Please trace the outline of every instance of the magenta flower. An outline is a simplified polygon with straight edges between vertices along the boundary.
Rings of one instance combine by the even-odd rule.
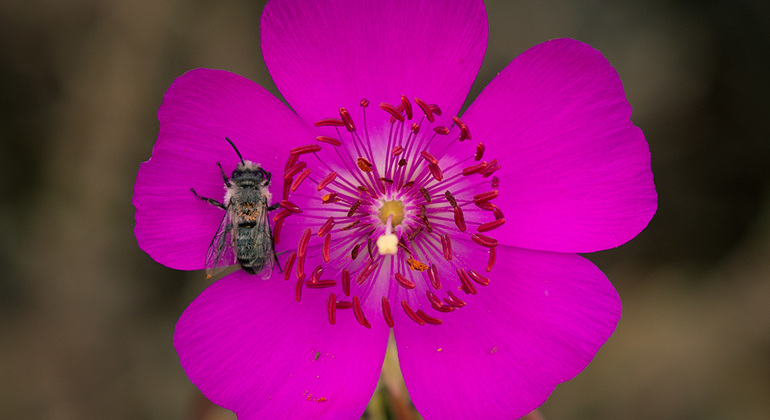
[[[579,374],[614,330],[622,309],[617,293],[599,269],[578,254],[620,246],[647,226],[657,207],[648,146],[641,131],[630,122],[631,111],[618,76],[600,52],[578,41],[560,38],[529,49],[504,68],[461,117],[456,117],[481,63],[487,40],[486,12],[480,0],[455,1],[451,6],[428,0],[305,2],[274,0],[266,4],[261,23],[263,55],[277,85],[291,109],[250,80],[224,71],[197,68],[172,83],[159,110],[160,130],[151,159],[140,167],[135,187],[136,235],[140,246],[158,262],[178,270],[204,269],[206,251],[225,211],[196,197],[190,190],[223,202],[225,193],[218,161],[228,175],[240,161],[224,137],[231,138],[244,156],[272,174],[272,201],[281,207],[269,214],[280,264],[266,281],[239,270],[215,282],[191,303],[178,322],[173,340],[186,374],[211,401],[236,412],[240,419],[289,418],[339,419],[360,417],[376,387],[391,327],[395,335],[401,369],[414,404],[425,419],[518,418],[540,405],[557,385]]]

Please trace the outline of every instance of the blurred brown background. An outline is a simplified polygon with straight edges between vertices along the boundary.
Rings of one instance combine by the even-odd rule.
[[[222,68],[244,75],[275,91],[259,52],[259,18],[263,3],[244,0],[3,0],[0,5],[0,268],[0,419],[154,419],[231,418],[227,412],[208,409],[179,366],[172,345],[173,326],[180,312],[207,283],[202,274],[178,272],[159,266],[137,248],[133,233],[132,188],[139,162],[149,158],[158,128],[155,113],[171,80],[194,67]],[[634,110],[634,121],[645,131],[652,150],[660,207],[649,228],[625,247],[590,256],[610,276],[624,300],[624,314],[617,331],[587,370],[576,379],[559,387],[541,410],[548,419],[770,419],[770,99],[770,2],[762,0],[663,1],[549,0],[534,2],[496,0],[487,2],[490,26],[489,50],[471,98],[520,51],[548,39],[567,36],[583,40],[602,50],[621,75]],[[380,390],[368,410],[367,418],[386,419],[394,410]]]

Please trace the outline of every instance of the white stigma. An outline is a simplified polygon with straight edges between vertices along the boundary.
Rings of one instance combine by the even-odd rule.
[[[392,233],[392,223],[393,215],[389,215],[386,224],[386,229],[384,234],[377,239],[376,244],[378,251],[380,255],[393,255],[397,253],[398,245],[398,237]]]

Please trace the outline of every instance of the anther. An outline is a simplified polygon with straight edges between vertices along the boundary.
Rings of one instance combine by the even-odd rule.
[[[361,204],[362,203],[361,200],[357,200],[357,201],[353,203],[347,214],[347,217],[352,217],[353,215]]]
[[[420,152],[421,156],[425,159],[430,163],[436,165],[438,164],[438,160],[431,154],[427,151],[424,150]]]
[[[410,307],[406,300],[402,300],[401,305],[404,311],[409,318],[420,325],[425,325],[426,321],[416,314],[414,310]]]
[[[439,297],[429,290],[426,290],[426,295],[429,301],[431,302],[432,306],[434,305],[441,306],[441,300],[438,298]]]
[[[395,278],[398,284],[407,289],[413,289],[416,287],[415,284],[400,273],[396,273]]]
[[[336,320],[336,297],[334,293],[330,293],[327,303],[328,318],[331,325],[334,325]]]
[[[436,164],[431,163],[428,166],[429,171],[435,180],[439,182],[443,180],[443,173],[440,167]]]
[[[292,179],[291,178],[289,179],[285,179],[283,183],[282,194],[282,199],[286,200],[289,198],[290,188],[290,187],[292,183]]]
[[[401,167],[406,166],[407,162],[407,160],[403,158],[401,158],[398,162],[398,166]]]
[[[289,180],[295,175],[305,168],[307,166],[306,162],[299,162],[295,164],[285,172],[284,176],[284,180]]]
[[[488,263],[486,267],[486,272],[490,272],[494,266],[494,265],[496,261],[496,247],[491,247],[489,253]]]
[[[433,128],[434,132],[440,135],[448,135],[450,131],[449,128],[448,128],[444,126],[438,126]]]
[[[444,301],[456,307],[461,307],[465,306],[465,302],[452,293],[452,291],[447,291],[449,301],[448,302],[446,297]]]
[[[428,270],[428,265],[418,260],[414,259],[410,257],[410,258],[407,259],[407,263],[410,267],[411,270],[416,270],[422,272]]]
[[[430,104],[428,105],[432,113],[438,116],[440,116],[442,115],[442,111],[438,105],[436,104]]]
[[[334,217],[330,216],[319,229],[318,232],[318,236],[321,237],[325,236],[334,226],[335,224]]]
[[[348,132],[355,132],[356,128],[350,115],[348,111],[343,107],[344,108],[340,108],[339,112],[342,120]]]
[[[474,201],[474,204],[478,207],[484,210],[490,211],[494,211],[496,207],[494,204],[488,201]]]
[[[431,266],[429,270],[428,269],[428,274],[431,285],[434,289],[439,290],[441,287],[440,279],[438,273],[437,267],[435,264],[431,264]]]
[[[342,142],[338,139],[326,136],[318,136],[316,139],[317,141],[333,145],[338,147],[342,145]]]
[[[502,211],[499,207],[495,207],[493,210],[493,214],[497,220],[505,218],[504,217],[504,215]]]
[[[356,244],[352,250],[351,253],[351,259],[354,260],[356,259],[359,253],[359,250],[360,244]]]
[[[328,288],[336,286],[337,282],[331,279],[324,279],[322,280],[317,280],[314,282],[305,282],[305,286],[310,289],[319,289]]]
[[[309,169],[306,169],[298,175],[291,185],[290,190],[291,192],[295,192],[298,188],[301,183],[310,175],[311,171],[311,169],[307,168]]]
[[[290,276],[297,254],[298,253],[294,252],[287,258],[287,260],[284,265],[284,280],[288,280]]]
[[[444,235],[446,244],[446,248],[444,250],[445,257],[447,261],[451,261],[452,259],[453,254],[452,249],[451,238],[449,234],[448,233]]]
[[[393,148],[391,153],[392,153],[393,156],[397,156],[401,154],[402,153],[404,149],[403,146],[399,145],[398,145]]]
[[[297,250],[298,256],[301,258],[305,257],[310,236],[311,231],[310,228],[306,228],[301,238],[300,239]]]
[[[307,145],[299,146],[294,148],[289,151],[290,155],[299,155],[311,153],[315,153],[321,150],[321,148],[319,145],[311,144],[312,145]]]
[[[464,218],[464,214],[462,209],[458,206],[454,208],[454,220],[456,225],[461,232],[465,232],[467,227]]]
[[[457,269],[457,274],[462,284],[462,289],[466,294],[470,294],[474,295],[477,294],[477,290],[471,281],[465,269]]]
[[[327,234],[324,238],[324,241],[322,249],[322,257],[324,261],[328,263],[330,260],[330,250],[331,238],[331,234]]]
[[[504,218],[500,218],[493,221],[484,223],[478,226],[477,229],[478,232],[487,232],[495,229],[501,226],[505,223],[505,219]]]
[[[286,171],[290,168],[296,163],[299,158],[299,155],[291,155],[291,153],[287,159],[285,166],[284,171]]]
[[[413,117],[413,112],[412,107],[410,102],[406,96],[402,95],[401,98],[402,105],[406,113],[407,120],[408,118],[410,121]]]
[[[420,129],[420,128],[419,124],[413,122],[410,128],[413,134],[417,135],[419,133]]]
[[[395,182],[392,179],[384,177],[380,177],[377,179],[388,184],[392,184],[391,185]]]
[[[442,324],[442,320],[439,319],[434,317],[430,316],[421,309],[416,310],[416,314],[426,322],[426,323],[434,325],[438,325]]]
[[[295,204],[287,200],[282,200],[279,205],[285,209],[293,213],[300,213],[302,212],[300,208]]]
[[[428,191],[424,187],[420,187],[419,190],[426,202],[430,203],[431,201],[431,197]]]
[[[293,212],[287,209],[283,209],[274,216],[273,219],[274,222],[278,222],[284,219],[293,213]]]
[[[491,182],[491,186],[493,189],[497,189],[499,186],[500,180],[497,176],[493,176]]]
[[[431,110],[430,106],[420,99],[415,97],[414,102],[419,106],[426,116],[426,117],[430,123],[434,122],[435,118],[432,111]]]
[[[343,291],[346,296],[350,296],[350,289],[351,279],[349,271],[345,268],[343,268],[342,273],[342,285]]]
[[[468,176],[473,174],[478,173],[485,169],[487,166],[487,162],[483,161],[477,164],[473,165],[472,165],[462,169],[462,175],[464,176]]]
[[[489,177],[493,173],[501,168],[499,164],[496,159],[493,159],[481,173],[484,178]]]
[[[371,172],[372,170],[373,165],[370,161],[363,157],[359,157],[357,160],[357,165],[362,171],[367,172]]]
[[[359,270],[358,275],[357,275],[355,280],[357,284],[361,285],[366,279],[366,275],[368,270],[371,266],[372,264],[372,260],[368,260],[364,266]]]
[[[482,234],[477,233],[471,236],[471,239],[479,245],[491,248],[498,245],[498,241],[495,239]]]
[[[498,192],[497,190],[493,190],[487,192],[474,195],[473,198],[474,201],[489,201],[493,199],[498,197]]]
[[[368,107],[368,106],[370,103],[368,99],[364,98],[360,100],[360,106],[364,108]]]
[[[285,219],[282,219],[275,223],[273,230],[273,240],[276,245],[280,242],[280,236],[283,224]]]
[[[323,272],[323,266],[319,264],[312,272],[309,281],[308,279],[308,283],[315,283],[319,280],[321,275]]]
[[[400,113],[396,107],[388,103],[384,102],[380,103],[380,108],[387,112],[394,118],[401,122],[404,122],[405,120],[404,116]]]
[[[468,269],[468,274],[471,279],[477,283],[483,286],[485,286],[489,285],[490,279],[480,274],[476,271],[472,269]]]
[[[351,229],[356,226],[360,223],[360,219],[355,219],[355,220],[347,225],[346,225],[341,228],[342,231],[346,231]]]
[[[343,310],[350,309],[354,306],[353,305],[350,301],[338,301],[336,304],[337,309]]]
[[[371,325],[366,318],[363,312],[358,296],[353,296],[353,309],[356,319],[360,325],[364,326],[367,328],[371,328]]]
[[[322,203],[325,204],[333,203],[339,200],[337,198],[338,193],[334,192],[322,196]]]
[[[340,127],[345,125],[343,121],[341,119],[333,118],[326,118],[315,122],[314,125],[315,127],[328,126],[335,126]]]
[[[485,151],[485,147],[483,143],[479,142],[477,146],[476,147],[475,161],[479,161],[482,159],[484,151]]]
[[[448,190],[447,190],[444,195],[452,207],[457,207],[457,203],[455,198],[452,193]]]
[[[383,318],[384,318],[387,325],[391,328],[394,326],[394,322],[391,310],[387,297],[382,296],[382,310]]]
[[[444,258],[448,261],[450,261],[452,257],[451,253],[448,253],[448,246],[446,240],[446,236],[444,235],[439,235],[442,249],[442,251]]]
[[[299,278],[295,286],[295,298],[297,302],[300,302],[301,298],[302,287],[304,283],[304,279],[303,278]]]

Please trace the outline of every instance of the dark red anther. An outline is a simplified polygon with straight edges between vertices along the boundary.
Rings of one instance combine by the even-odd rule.
[[[449,305],[444,305],[441,303],[437,304],[431,304],[431,307],[437,311],[445,313],[451,312],[455,309],[453,306]]]
[[[402,300],[401,305],[404,311],[409,318],[420,325],[425,325],[426,321],[415,313],[415,312],[409,305],[406,300]]]
[[[312,170],[308,168],[301,172],[293,182],[291,185],[290,190],[291,192],[295,192],[299,187],[299,185],[310,175],[311,171]]]
[[[441,300],[434,293],[429,290],[426,290],[426,295],[428,299],[431,303],[432,305],[436,305],[441,306]]]
[[[496,261],[496,247],[491,247],[489,253],[488,263],[486,267],[486,272],[490,272],[494,266],[494,265]]]
[[[400,113],[396,107],[388,103],[384,102],[380,103],[380,108],[387,112],[396,119],[401,122],[404,122],[405,120],[404,116]]]
[[[292,183],[292,179],[291,178],[289,179],[285,179],[283,183],[282,194],[282,199],[286,200],[289,198],[290,188],[290,187]]]
[[[489,201],[493,199],[498,197],[498,192],[497,190],[494,190],[490,191],[474,195],[473,198],[474,201]]]
[[[441,287],[440,279],[438,273],[437,267],[435,264],[431,264],[429,271],[428,269],[428,274],[431,285],[434,289],[439,290]]]
[[[275,223],[273,230],[273,238],[274,244],[278,244],[280,241],[281,236],[281,232],[284,221],[284,219],[281,219]]]
[[[447,261],[451,261],[453,255],[451,239],[450,235],[447,232],[444,236],[446,241],[446,249],[444,250]]]
[[[438,165],[438,159],[437,159],[431,154],[427,151],[424,150],[420,152],[421,156],[430,163],[436,165]]]
[[[401,98],[401,102],[404,109],[405,110],[407,119],[411,120],[413,117],[413,113],[412,106],[410,102],[406,96],[402,95]]]
[[[357,157],[357,165],[362,171],[367,172],[371,172],[372,170],[373,164],[367,159],[363,157],[359,157],[358,159]]]
[[[345,268],[343,268],[342,273],[342,285],[343,291],[346,296],[350,296],[350,289],[351,279],[349,271]]]
[[[505,223],[505,219],[504,218],[500,218],[493,221],[484,223],[478,226],[477,229],[478,232],[487,232],[495,229],[501,226]]]
[[[417,236],[423,229],[423,227],[421,226],[416,226],[418,227],[408,234],[408,239],[413,241]]]
[[[371,237],[367,237],[367,247],[368,255],[370,256],[370,260],[373,259],[373,247],[374,245]]]
[[[387,297],[383,296],[382,299],[382,308],[383,318],[384,318],[387,325],[391,328],[394,326],[394,322],[390,306]]]
[[[491,182],[491,187],[495,189],[497,189],[499,186],[500,180],[497,176],[493,176]]]
[[[309,283],[313,283],[317,282],[320,278],[320,277],[323,272],[323,266],[319,264],[312,272],[309,280],[308,281]]]
[[[483,286],[485,286],[489,285],[490,279],[480,274],[476,271],[472,269],[468,269],[467,273],[470,278],[477,283]]]
[[[431,202],[431,197],[429,192],[423,187],[419,187],[419,190],[425,201],[429,203]]]
[[[289,180],[295,175],[305,168],[307,166],[306,162],[298,162],[291,167],[285,172],[284,176],[284,180]]]
[[[465,302],[452,293],[452,291],[447,291],[449,302],[445,297],[444,301],[456,307],[461,307],[465,306]]]
[[[321,150],[321,146],[314,144],[306,145],[296,147],[290,150],[290,155],[294,155],[298,156],[304,154],[315,153]]]
[[[335,224],[334,218],[331,215],[321,226],[318,231],[318,236],[321,237],[325,236],[334,226]]]
[[[402,189],[407,189],[411,188],[414,184],[414,182],[415,181],[411,180],[407,182],[402,186]]]
[[[498,245],[498,241],[495,239],[488,236],[482,234],[477,233],[471,236],[471,238],[473,241],[482,246],[491,248]]]
[[[321,280],[317,280],[313,282],[305,282],[305,286],[310,289],[319,289],[333,287],[337,284],[335,280],[329,279],[323,279]]]
[[[290,276],[297,254],[298,253],[294,252],[287,258],[287,260],[284,265],[284,280],[288,280]]]
[[[356,319],[360,325],[364,326],[367,328],[371,328],[371,325],[364,315],[358,296],[353,296],[352,302],[353,304],[353,309]]]
[[[342,120],[348,132],[355,132],[356,128],[351,116],[350,115],[348,111],[343,107],[344,108],[340,108],[339,112]]]
[[[428,166],[429,171],[435,180],[439,182],[443,180],[443,173],[440,167],[436,164],[431,163]]]
[[[419,124],[413,122],[410,128],[413,134],[418,134],[420,130],[420,128]]]
[[[274,216],[273,219],[274,222],[278,222],[284,219],[293,213],[289,210],[285,209],[283,209]]]
[[[493,159],[493,160],[489,162],[486,168],[482,171],[481,172],[482,176],[486,178],[487,177],[491,176],[494,172],[500,169],[501,167],[498,162],[497,159]]]
[[[330,250],[331,238],[331,234],[327,234],[324,238],[324,240],[322,250],[322,257],[324,261],[328,263],[330,260]]]
[[[465,269],[457,269],[457,274],[462,284],[462,290],[468,294],[472,294],[473,295],[477,294],[477,291]]]
[[[359,252],[360,244],[356,244],[352,250],[351,255],[351,259],[354,260],[356,259],[359,254]]]
[[[372,260],[368,260],[364,265],[359,271],[358,274],[355,279],[356,283],[360,285],[365,281],[366,277],[365,277],[368,270],[371,266],[372,264]]]
[[[337,192],[333,192],[322,196],[322,204],[328,204],[336,202],[340,200],[337,198],[338,194]]]
[[[296,163],[299,158],[299,155],[289,155],[285,165],[284,171],[286,171],[290,168]]]
[[[478,207],[484,210],[489,211],[493,211],[496,207],[494,204],[488,201],[474,201],[474,204]]]
[[[306,228],[301,237],[298,244],[297,253],[300,258],[304,258],[306,254],[307,250],[308,243],[310,238],[311,228]]]
[[[336,303],[337,309],[342,310],[350,309],[354,306],[353,305],[350,301],[339,301]]]
[[[357,201],[353,203],[347,214],[347,217],[352,217],[361,204],[362,203],[361,200],[357,200]]]
[[[297,267],[296,274],[298,279],[304,280],[306,276],[305,275],[304,270],[305,256],[302,256],[298,255],[297,263]]]
[[[398,284],[407,289],[413,289],[416,287],[415,284],[400,273],[396,273],[395,278],[398,283]]]
[[[484,161],[480,162],[480,163],[463,168],[462,173],[463,176],[467,176],[478,173],[482,171],[487,167],[487,163]]]
[[[433,128],[434,132],[440,135],[448,135],[450,131],[449,128],[448,128],[444,126],[438,126]]]
[[[360,101],[360,106],[364,108],[368,107],[370,103],[368,99],[364,98],[363,97]]]
[[[454,208],[454,220],[456,224],[456,225],[461,232],[465,232],[467,227],[464,218],[464,214],[462,210],[459,206],[455,207]]]
[[[319,183],[317,187],[317,191],[320,191],[333,182],[336,178],[338,174],[335,172],[331,172]]]
[[[438,105],[436,104],[431,104],[429,105],[428,105],[432,113],[438,116],[440,116],[442,115],[442,111]]]
[[[414,102],[419,106],[426,116],[429,122],[434,122],[435,118],[432,111],[431,112],[430,106],[420,99],[415,97]]]
[[[401,145],[398,145],[393,148],[391,153],[392,153],[393,156],[397,156],[401,154],[402,153],[404,149]]]
[[[467,139],[468,140],[472,139],[472,137],[469,129],[467,125],[461,125],[460,128],[461,132],[458,141],[463,141]]]
[[[443,255],[446,260],[450,261],[452,257],[451,253],[448,253],[448,246],[446,240],[446,236],[444,235],[439,235],[440,239],[442,250]]]
[[[452,193],[448,190],[447,190],[444,195],[449,203],[452,207],[457,207],[457,203],[455,198]]]
[[[345,125],[343,121],[343,120],[335,118],[326,118],[315,122],[314,125],[315,127],[328,126],[335,126],[340,127]]]
[[[398,166],[401,167],[406,166],[407,162],[407,161],[405,158],[401,158],[398,162]]]
[[[336,321],[336,297],[334,293],[331,293],[328,298],[327,305],[328,318],[331,325],[334,325]]]
[[[485,147],[483,143],[479,142],[477,146],[476,147],[475,161],[479,161],[482,159],[485,149]]]
[[[342,144],[341,140],[334,138],[326,136],[318,136],[316,139],[317,141],[333,145],[338,147],[342,145]]]
[[[503,219],[504,217],[504,215],[502,211],[499,207],[495,207],[493,210],[493,214],[495,217],[495,219]]]
[[[416,315],[423,319],[426,323],[434,325],[440,325],[442,324],[442,320],[431,316],[426,313],[421,309],[416,310]]]
[[[300,302],[301,298],[302,287],[304,283],[304,278],[299,278],[295,286],[295,298],[297,302]]]
[[[300,213],[302,212],[300,208],[295,204],[287,200],[282,200],[280,203],[280,207],[281,207],[293,213]]]
[[[386,177],[379,177],[378,180],[386,183],[391,185],[395,182],[391,179]]]
[[[341,228],[342,231],[346,231],[351,229],[356,226],[360,223],[360,219],[355,219],[354,221],[346,225]]]

